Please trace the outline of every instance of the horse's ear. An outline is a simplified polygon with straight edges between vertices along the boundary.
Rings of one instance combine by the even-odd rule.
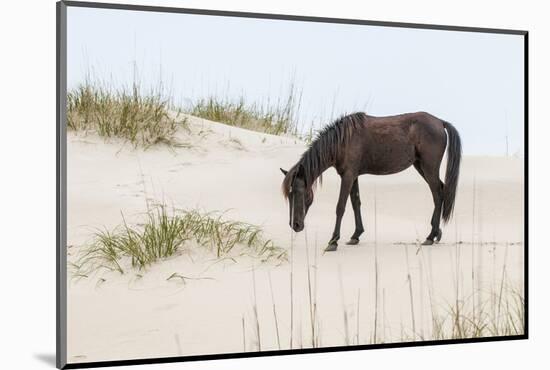
[[[283,174],[284,175],[286,176],[288,172],[289,171],[283,170],[285,169],[280,168],[280,170]]]

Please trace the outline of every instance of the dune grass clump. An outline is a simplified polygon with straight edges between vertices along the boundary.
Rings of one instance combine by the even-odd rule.
[[[297,116],[300,98],[297,94],[293,85],[291,85],[288,95],[285,100],[279,100],[276,105],[271,105],[269,101],[265,104],[251,103],[247,102],[243,95],[237,100],[226,99],[213,96],[197,100],[189,110],[189,113],[195,116],[214,121],[259,132],[276,135],[288,134],[293,135],[297,135]]]
[[[130,262],[133,268],[144,269],[156,262],[174,255],[180,250],[197,247],[204,248],[215,254],[216,258],[247,256],[259,258],[263,261],[286,259],[286,250],[276,246],[272,241],[264,238],[262,231],[258,226],[236,221],[224,220],[221,214],[208,213],[204,214],[195,210],[189,211],[174,211],[169,213],[166,206],[158,206],[147,213],[144,224],[136,226],[131,226],[123,219],[123,223],[113,230],[101,230],[95,234],[93,240],[84,250],[76,265],[80,275],[86,274],[99,268],[104,268],[124,273],[125,260]]]
[[[121,138],[130,142],[136,147],[140,146],[147,147],[157,144],[174,144],[174,135],[178,126],[187,124],[185,119],[179,120],[169,115],[169,104],[167,100],[162,98],[161,93],[152,91],[148,94],[143,94],[138,83],[134,83],[130,89],[124,88],[116,91],[100,84],[87,81],[87,82],[70,91],[67,96],[67,126],[69,130],[89,132],[94,132],[104,138]]]
[[[494,295],[492,298],[484,301],[479,300],[475,307],[474,311],[469,307],[471,304],[470,300],[462,300],[458,301],[454,304],[447,306],[442,314],[434,314],[432,318],[433,331],[431,339],[437,340],[448,339],[459,339],[501,336],[523,335],[525,332],[525,303],[523,294],[518,290],[510,288],[506,288],[506,290]]]

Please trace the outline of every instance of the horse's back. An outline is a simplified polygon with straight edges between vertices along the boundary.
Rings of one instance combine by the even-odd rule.
[[[440,157],[440,161],[446,147],[446,136],[443,121],[426,112],[418,112],[392,116],[380,117],[368,116],[361,131],[357,133],[356,141],[361,148],[361,166],[360,173],[365,173],[381,175],[401,172],[409,167],[422,156]]]
[[[367,121],[365,127],[370,134],[380,140],[387,136],[388,142],[398,142],[404,145],[411,144],[418,146],[426,143],[441,144],[445,147],[446,143],[446,135],[444,126],[444,122],[440,119],[426,112],[417,112],[413,113],[408,113],[394,116],[380,117],[367,116]]]

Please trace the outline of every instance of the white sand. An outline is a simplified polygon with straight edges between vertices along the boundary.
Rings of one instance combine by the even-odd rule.
[[[473,288],[483,292],[474,299],[490,299],[490,294],[500,287],[503,268],[510,284],[521,288],[523,279],[523,160],[510,158],[464,157],[454,218],[443,230],[443,243],[418,250],[414,243],[427,235],[433,205],[428,187],[413,168],[392,176],[364,176],[360,178],[363,215],[366,232],[358,246],[343,245],[354,229],[353,212],[349,205],[343,221],[341,243],[337,253],[321,254],[332,232],[339,179],[333,169],[327,171],[306,220],[306,231],[295,235],[293,264],[294,280],[293,348],[311,347],[311,322],[307,279],[306,232],[308,238],[310,271],[317,310],[315,327],[316,345],[329,346],[372,342],[376,317],[377,340],[394,341],[429,338],[431,331],[430,293],[434,307],[441,309],[456,298],[456,279],[461,299],[469,297]],[[258,347],[253,307],[252,266],[256,265],[255,272],[261,344],[262,349],[278,349],[268,275],[272,278],[282,348],[290,348],[290,263],[278,266],[245,259],[215,263],[213,257],[199,252],[185,253],[154,265],[145,272],[128,270],[125,275],[103,272],[68,284],[68,362],[115,360],[183,355],[255,351]],[[226,211],[226,218],[262,225],[266,236],[285,248],[290,248],[291,233],[288,224],[288,209],[279,189],[283,178],[279,166],[288,169],[305,149],[305,144],[292,138],[266,135],[190,117],[191,133],[180,129],[178,141],[193,146],[173,149],[157,147],[143,151],[117,141],[106,142],[93,135],[68,135],[68,227],[69,261],[73,260],[79,248],[91,238],[95,228],[112,228],[121,223],[121,211],[129,222],[136,221],[145,210],[146,198],[184,208]],[[410,288],[407,277],[410,272],[411,277],[416,335],[412,331]],[[165,280],[174,273],[203,280]],[[375,253],[378,261],[378,290],[375,286]],[[378,312],[375,316],[375,290],[378,294]],[[246,325],[243,345],[243,317]]]

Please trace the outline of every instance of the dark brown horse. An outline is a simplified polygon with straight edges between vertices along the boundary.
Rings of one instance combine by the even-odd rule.
[[[384,117],[375,117],[360,113],[343,116],[323,129],[300,159],[289,171],[281,170],[285,176],[282,187],[284,196],[289,202],[291,228],[298,233],[304,228],[304,219],[313,200],[313,190],[318,180],[322,180],[321,174],[330,167],[334,167],[341,178],[340,192],[336,210],[336,223],[332,237],[325,251],[336,251],[339,239],[341,223],[348,197],[350,196],[355,218],[355,231],[347,244],[358,244],[360,235],[364,232],[360,210],[360,201],[358,176],[364,174],[384,175],[398,173],[413,165],[422,177],[428,184],[433,196],[434,209],[431,221],[431,231],[422,245],[430,245],[441,240],[440,218],[448,223],[453,211],[461,157],[461,141],[458,132],[451,124],[424,112]],[[444,184],[439,177],[439,170],[446,146],[449,150]]]

